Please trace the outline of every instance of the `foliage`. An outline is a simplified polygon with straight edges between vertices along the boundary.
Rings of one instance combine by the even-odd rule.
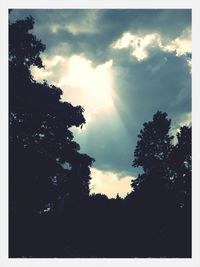
[[[184,126],[180,128],[180,132],[177,133],[177,138],[178,142],[177,143],[174,147],[170,155],[170,179],[172,184],[171,186],[173,191],[176,192],[176,197],[178,205],[183,208],[186,205],[190,205],[191,199],[191,127]]]
[[[148,225],[143,226],[147,229],[147,236],[150,232],[152,236],[152,242],[159,244],[159,250],[161,254],[168,253],[171,255],[176,251],[176,256],[190,255],[191,251],[191,127],[183,126],[177,134],[177,143],[173,145],[170,141],[174,138],[169,135],[171,120],[167,118],[167,114],[159,111],[153,116],[153,120],[143,125],[145,127],[140,131],[139,138],[135,151],[134,156],[133,166],[137,167],[139,166],[143,168],[143,173],[139,174],[136,180],[132,181],[133,192],[132,199],[129,197],[130,201],[136,205],[138,211],[143,211],[139,222],[144,222],[148,220]]]
[[[148,122],[143,124],[144,128],[141,130],[139,136],[138,134],[139,139],[134,153],[134,157],[133,166],[136,167],[140,166],[143,167],[144,172],[149,172],[154,171],[157,166],[163,164],[167,159],[171,149],[171,141],[173,137],[170,137],[168,133],[169,132],[171,120],[167,119],[167,114],[159,111],[153,116],[153,121]]]
[[[19,20],[9,25],[9,112],[10,134],[10,203],[13,209],[20,209],[28,211],[38,211],[45,208],[49,203],[55,204],[58,197],[66,194],[73,198],[80,198],[89,195],[90,166],[94,160],[87,155],[79,152],[80,147],[73,139],[73,133],[68,129],[72,126],[81,127],[85,122],[83,115],[83,108],[80,106],[73,107],[70,103],[61,101],[62,91],[61,89],[49,84],[45,81],[41,83],[36,82],[31,75],[30,67],[34,65],[40,68],[44,67],[39,53],[44,52],[45,46],[29,31],[33,29],[34,21],[32,17],[29,17],[25,20]]]

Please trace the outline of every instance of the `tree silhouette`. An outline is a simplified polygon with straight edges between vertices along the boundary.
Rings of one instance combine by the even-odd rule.
[[[170,125],[171,120],[167,118],[167,114],[159,111],[153,116],[153,120],[143,124],[144,128],[140,131],[139,138],[134,154],[133,166],[137,167],[139,166],[143,168],[143,173],[138,175],[137,179],[132,181],[132,186],[134,191],[127,200],[132,202],[139,218],[140,226],[139,228],[144,230],[139,234],[143,237],[146,244],[150,243],[150,247],[146,246],[143,251],[144,256],[152,255],[166,255],[169,257],[190,257],[191,253],[191,170],[191,129],[185,126],[181,128],[177,136],[178,144],[172,145],[171,141],[173,137],[169,135]],[[148,221],[148,225],[146,225],[145,221]]]
[[[148,191],[151,184],[155,190],[155,186],[161,186],[161,184],[165,184],[167,181],[169,168],[168,167],[169,156],[173,147],[171,143],[173,137],[169,135],[171,120],[167,118],[167,114],[159,111],[154,114],[152,121],[143,124],[144,128],[140,132],[138,136],[139,139],[137,143],[136,148],[134,152],[134,156],[133,167],[139,167],[139,166],[143,168],[144,173],[139,175],[137,179],[132,182],[132,185],[135,191],[143,184],[143,190],[146,186]]]
[[[159,111],[153,116],[153,121],[148,122],[143,124],[144,128],[140,131],[139,138],[134,154],[134,158],[133,165],[135,167],[141,166],[143,168],[144,172],[148,173],[155,169],[158,165],[163,165],[166,160],[167,160],[169,153],[171,149],[171,143],[172,137],[169,136],[168,132],[169,132],[171,120],[167,118],[167,114]]]
[[[177,143],[174,147],[171,153],[170,158],[170,164],[171,176],[170,178],[172,185],[171,184],[172,189],[176,196],[178,205],[182,208],[186,205],[189,204],[190,206],[191,196],[191,127],[183,126],[177,134],[177,138],[178,142]]]
[[[22,226],[27,219],[30,214],[43,214],[54,210],[59,199],[64,197],[74,201],[82,198],[89,197],[90,166],[94,160],[87,155],[79,152],[80,147],[73,139],[73,133],[68,129],[72,126],[81,127],[85,122],[83,115],[83,109],[80,105],[75,107],[69,103],[61,101],[62,90],[45,82],[39,83],[34,80],[31,74],[30,67],[34,65],[40,68],[44,67],[39,53],[44,52],[45,46],[29,31],[33,29],[34,20],[31,16],[24,20],[19,20],[9,25],[9,135],[10,139],[9,143],[10,157],[9,162],[10,166],[9,177],[9,195],[10,217],[11,233],[14,229],[19,233]],[[23,242],[18,240],[23,236],[16,238],[18,242],[16,246],[20,247]],[[17,221],[15,224],[21,226],[16,227],[13,220]]]

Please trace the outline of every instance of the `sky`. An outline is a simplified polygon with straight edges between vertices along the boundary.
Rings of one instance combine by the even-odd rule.
[[[84,115],[86,119],[86,123],[83,128],[72,128],[75,138],[81,147],[81,152],[86,153],[96,160],[91,170],[91,177],[90,192],[106,194],[110,198],[118,196],[124,197],[131,192],[131,180],[135,178],[141,170],[132,167],[133,156],[139,132],[143,127],[143,123],[152,120],[153,114],[160,110],[167,113],[172,120],[171,133],[175,135],[181,126],[191,124],[191,75],[192,71],[191,56],[192,49],[191,30],[191,10],[185,9],[82,9],[71,10],[67,9],[43,10],[37,9],[27,10],[17,9],[10,13],[11,20],[22,19],[32,15],[35,19],[35,26],[33,32],[47,46],[45,51],[41,56],[46,69],[32,68],[33,77],[38,81],[46,80],[50,83],[60,87],[63,91],[63,101],[67,101],[75,105],[82,105],[85,110]]]

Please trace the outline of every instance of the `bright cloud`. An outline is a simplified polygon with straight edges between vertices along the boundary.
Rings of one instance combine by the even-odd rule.
[[[185,114],[179,123],[180,127],[187,126],[189,126],[187,127],[191,126],[192,122],[192,112],[189,112]]]
[[[52,75],[52,71],[48,71],[44,69],[40,69],[36,67],[31,67],[31,71],[34,78],[39,81],[45,80],[49,79],[47,78]]]
[[[160,41],[160,37],[157,33],[149,34],[148,34],[144,36],[134,35],[128,32],[127,32],[123,34],[124,35],[111,46],[115,49],[117,49],[130,48],[133,56],[139,61],[140,61],[148,57],[148,53],[147,49],[151,46],[160,46],[161,42]]]
[[[88,102],[87,105],[90,109],[97,110],[97,109],[107,107],[112,105],[112,95],[111,97],[112,89],[112,79],[111,75],[112,60],[107,62],[102,65],[98,65],[97,67],[92,67],[92,62],[88,60],[81,56],[73,55],[69,60],[68,64],[69,64],[67,76],[61,78],[58,86],[62,87],[65,86],[69,86],[74,88],[78,88],[84,91]]]
[[[99,193],[104,194],[108,196],[108,198],[115,198],[118,193],[120,195],[119,196],[123,198],[129,193],[132,191],[131,182],[132,178],[134,177],[126,176],[122,177],[118,174],[110,171],[103,171],[93,168],[91,168],[91,175],[92,179],[90,183],[90,194],[96,193],[95,194]]]
[[[35,66],[32,66],[31,68],[31,72],[35,80],[40,81],[47,80],[52,84],[57,85],[58,83],[55,76],[55,72],[54,67],[58,67],[58,65],[63,65],[65,60],[62,56],[57,56],[53,57],[43,57],[42,59],[43,65],[46,67],[40,69]]]
[[[103,64],[96,66],[92,66],[92,62],[81,55],[73,55],[69,58],[59,56],[55,56],[51,58],[44,58],[43,61],[46,67],[45,69],[39,69],[35,67],[32,68],[32,74],[36,80],[40,80],[46,79],[47,81],[56,85],[62,89],[64,93],[63,96],[63,100],[69,101],[76,105],[80,105],[84,107],[85,111],[85,116],[88,122],[94,114],[98,112],[107,110],[110,112],[113,106],[112,96],[113,92],[112,64],[112,60],[107,61]]]
[[[192,53],[192,43],[191,34],[191,30],[187,29],[181,34],[181,36],[173,40],[168,44],[165,46],[163,46],[163,50],[170,51],[168,52],[173,52],[175,51],[177,56],[186,55],[188,53]]]
[[[146,59],[149,55],[148,50],[149,48],[158,47],[162,50],[164,51],[171,52],[176,52],[177,57],[178,56],[185,55],[192,52],[191,30],[187,29],[177,38],[167,43],[165,43],[162,37],[162,36],[157,33],[152,33],[144,35],[136,35],[132,34],[129,32],[124,33],[121,38],[116,41],[112,44],[112,48],[115,49],[121,49],[128,48],[131,50],[131,54],[139,61]]]

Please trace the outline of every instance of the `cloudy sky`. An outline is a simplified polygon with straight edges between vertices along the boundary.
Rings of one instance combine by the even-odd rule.
[[[31,15],[35,18],[34,34],[46,45],[46,51],[41,55],[46,69],[32,68],[32,73],[35,79],[39,81],[45,80],[60,87],[64,91],[63,100],[70,102],[74,105],[82,105],[85,110],[86,125],[81,129],[73,129],[75,139],[81,146],[81,151],[97,159],[92,169],[91,193],[102,193],[114,198],[118,192],[123,197],[131,190],[130,183],[132,178],[137,176],[139,170],[132,167],[134,149],[137,141],[137,136],[144,122],[151,120],[154,113],[158,110],[165,111],[172,120],[172,133],[175,134],[177,129],[182,125],[187,125],[191,123],[191,10],[184,9],[131,9],[67,10],[63,9],[57,10],[18,10],[11,12],[11,20],[21,19]]]

